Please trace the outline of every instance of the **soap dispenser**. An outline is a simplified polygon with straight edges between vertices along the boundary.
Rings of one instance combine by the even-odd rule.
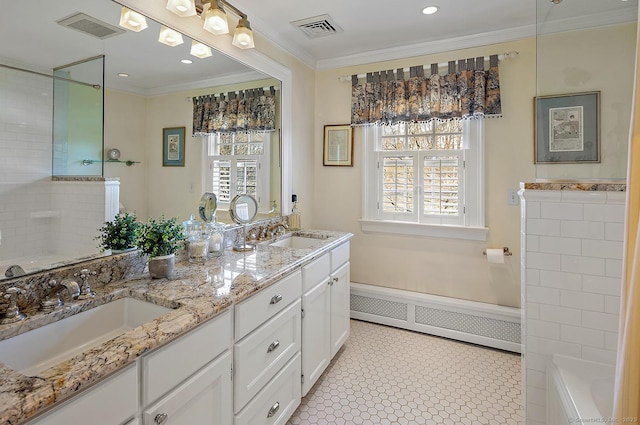
[[[301,227],[301,216],[298,210],[297,205],[297,195],[293,194],[295,195],[292,195],[293,206],[291,215],[289,217],[289,228],[292,230],[299,230]]]

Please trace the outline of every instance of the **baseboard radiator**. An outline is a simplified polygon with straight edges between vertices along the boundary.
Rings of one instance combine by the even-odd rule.
[[[350,306],[351,318],[392,326],[514,352],[521,353],[521,312],[519,308],[507,307],[484,303],[418,293],[355,283],[351,283]]]

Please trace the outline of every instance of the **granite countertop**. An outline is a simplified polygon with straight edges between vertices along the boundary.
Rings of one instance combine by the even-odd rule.
[[[256,250],[244,253],[229,250],[220,258],[207,260],[205,264],[177,263],[173,279],[150,279],[147,273],[128,280],[112,283],[100,288],[93,288],[97,294],[92,300],[70,302],[55,312],[32,314],[23,322],[0,326],[0,341],[116,299],[128,296],[175,309],[149,323],[142,325],[47,369],[35,376],[27,376],[0,362],[0,374],[3,378],[0,384],[0,424],[20,424],[130,364],[140,356],[167,343],[280,279],[352,237],[349,233],[314,230],[303,230],[295,233],[318,237],[318,244],[306,249],[294,249],[258,244]]]

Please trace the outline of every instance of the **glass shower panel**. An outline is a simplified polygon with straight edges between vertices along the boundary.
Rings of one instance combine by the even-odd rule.
[[[536,176],[537,180],[569,180],[608,181],[626,178],[627,157],[634,79],[638,0],[620,1],[602,1],[598,0],[564,1],[537,0],[537,100],[538,104],[535,128],[535,146],[541,154],[536,154]],[[571,111],[578,111],[576,143],[555,150],[550,148],[552,141],[568,137],[566,130],[572,124]],[[599,92],[599,102],[594,106],[581,100],[581,94]],[[597,155],[592,154],[592,141],[597,142]]]
[[[54,86],[53,135],[53,176],[103,176],[102,154],[103,150],[104,70],[104,55],[92,58],[54,69]]]

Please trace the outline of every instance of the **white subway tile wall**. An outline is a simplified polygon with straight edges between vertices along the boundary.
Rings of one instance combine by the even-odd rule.
[[[523,254],[522,291],[525,308],[524,329],[525,336],[524,365],[527,425],[542,425],[546,423],[546,365],[554,353],[611,364],[615,363],[622,269],[624,207],[625,193],[607,192],[556,191],[525,190],[522,194],[522,238]]]

